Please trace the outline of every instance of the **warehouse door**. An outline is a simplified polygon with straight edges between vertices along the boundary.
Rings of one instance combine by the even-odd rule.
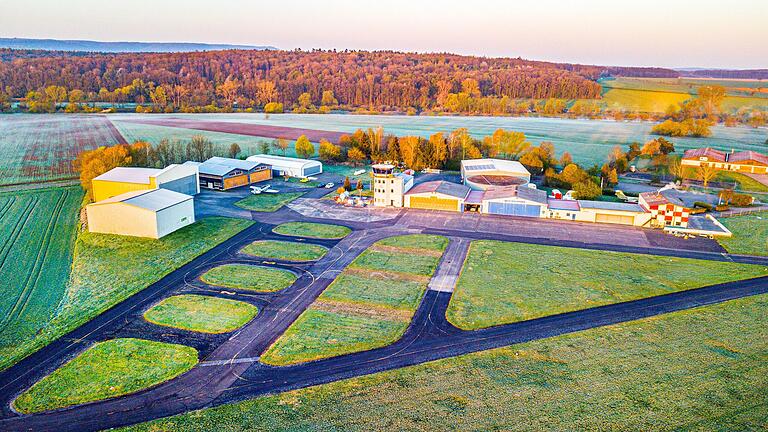
[[[541,207],[537,205],[513,202],[490,202],[488,209],[489,214],[493,214],[528,217],[539,217]]]
[[[607,214],[597,213],[595,221],[601,223],[609,223],[616,224],[633,225],[634,223],[634,217],[630,216],[611,214]]]
[[[410,207],[420,209],[440,210],[447,211],[458,211],[458,200],[445,198],[412,196],[410,199]]]
[[[247,175],[243,174],[243,175],[236,176],[229,178],[224,178],[224,190],[229,189],[235,187],[246,185],[249,183]]]

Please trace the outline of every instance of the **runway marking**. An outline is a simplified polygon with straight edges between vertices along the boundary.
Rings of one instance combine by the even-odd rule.
[[[204,367],[211,366],[218,366],[231,364],[250,363],[254,363],[259,361],[261,357],[255,356],[257,357],[249,357],[219,360],[204,361],[199,363],[198,366]]]

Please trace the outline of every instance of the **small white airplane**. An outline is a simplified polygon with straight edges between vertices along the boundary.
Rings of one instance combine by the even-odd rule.
[[[357,176],[360,175],[364,174],[366,171],[363,169],[359,170],[357,170],[353,172],[353,175]]]
[[[252,194],[257,195],[263,193],[276,193],[280,191],[273,189],[271,189],[271,185],[269,185],[269,184],[262,187],[256,186],[250,186],[250,190]]]

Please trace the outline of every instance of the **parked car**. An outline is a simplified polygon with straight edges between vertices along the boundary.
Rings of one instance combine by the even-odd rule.
[[[330,183],[326,183],[324,187],[327,189],[330,189],[334,187],[334,183],[332,183],[328,182]]]

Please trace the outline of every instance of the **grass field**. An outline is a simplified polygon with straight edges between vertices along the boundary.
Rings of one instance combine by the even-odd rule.
[[[191,369],[198,361],[197,351],[191,347],[139,339],[126,338],[110,340],[96,344],[37,383],[15,400],[14,405],[17,410],[26,413],[43,411],[116,397],[141,390],[171,379]]]
[[[718,219],[734,234],[729,238],[720,238],[718,241],[728,252],[736,254],[759,255],[768,255],[768,212],[763,212],[752,214]]]
[[[76,231],[76,221],[83,194],[79,187],[71,187],[8,193],[0,193],[0,278],[2,289],[0,299],[0,369],[6,367],[20,356],[19,345],[24,345],[45,329],[65,296],[70,274]]]
[[[338,225],[302,222],[288,222],[275,227],[272,231],[278,234],[289,236],[314,238],[325,239],[340,239],[345,237],[351,233],[351,229],[347,227]]]
[[[278,291],[291,285],[297,279],[296,275],[289,271],[280,269],[242,264],[227,264],[221,266],[215,267],[201,276],[200,279],[207,284],[216,286],[262,292],[269,292]]]
[[[757,192],[768,192],[768,186],[748,176],[741,173],[731,171],[719,170],[712,181],[718,182],[729,183],[731,188],[736,184],[736,190],[748,192],[750,191]],[[697,169],[689,166],[684,168],[684,175],[686,179],[697,179]]]
[[[603,431],[696,430],[744,431],[765,429],[768,417],[764,390],[768,387],[768,362],[764,361],[768,346],[764,318],[768,312],[768,294],[651,318],[427,363],[422,365],[356,378],[179,415],[126,429],[153,432],[226,430],[230,432],[252,430],[289,431],[301,430],[350,431],[392,430],[444,431],[449,430],[486,431],[599,430]]]
[[[311,244],[272,240],[260,240],[253,242],[242,249],[241,252],[249,255],[273,259],[293,261],[311,261],[321,259],[329,250],[322,246]]]
[[[251,320],[258,312],[257,307],[245,302],[209,296],[195,295],[178,295],[166,298],[145,312],[144,317],[147,321],[159,325],[206,333],[225,333],[238,329]]]
[[[71,277],[64,296],[51,320],[39,322],[41,329],[35,336],[20,340],[4,349],[0,364],[5,368],[58,337],[84,323],[116,304],[150,285],[184,264],[251,225],[251,221],[217,217],[202,219],[161,239],[157,240],[81,232],[76,241]]]
[[[71,163],[81,151],[94,149],[100,146],[107,146],[126,142],[105,116],[91,115],[61,115],[21,114],[19,115],[0,115],[0,151],[2,155],[0,162],[0,185],[64,179],[77,177]]]
[[[263,193],[256,195],[251,195],[235,203],[235,205],[246,210],[262,212],[273,212],[278,210],[288,203],[300,197],[304,194],[299,192],[295,192],[293,193],[287,193],[271,194]]]
[[[722,262],[556,247],[494,241],[473,241],[446,314],[449,321],[461,329],[476,329],[608,304],[665,294],[725,282],[768,275],[768,267]]]
[[[267,364],[283,365],[319,359],[386,346],[398,340],[405,331],[422,297],[431,276],[447,243],[447,239],[437,236],[416,235],[389,238],[378,242],[353,262],[287,330],[260,358]],[[393,256],[405,256],[410,259],[388,260],[390,267],[385,270],[366,266],[372,255],[366,255],[374,250],[378,259],[384,255]],[[375,250],[379,246],[387,251]],[[410,263],[416,258],[418,265]],[[426,246],[420,249],[416,246],[421,244]]]

